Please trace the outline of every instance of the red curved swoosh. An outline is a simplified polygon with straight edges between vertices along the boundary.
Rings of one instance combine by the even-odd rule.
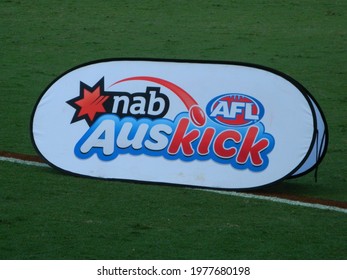
[[[188,110],[194,105],[198,105],[196,101],[184,90],[178,86],[166,80],[154,77],[144,76],[139,76],[135,77],[132,77],[124,79],[121,80],[116,82],[111,85],[112,86],[119,83],[127,81],[141,80],[146,81],[154,82],[166,87],[167,88],[176,94],[181,100],[184,104]]]
[[[138,76],[134,77],[131,77],[123,79],[112,84],[110,87],[121,82],[139,80],[153,82],[161,85],[167,88],[173,92],[176,96],[180,98],[180,99],[188,110],[190,114],[191,119],[197,126],[201,126],[205,124],[206,120],[205,115],[203,111],[199,106],[195,99],[191,96],[184,90],[178,86],[173,83],[166,80],[154,77],[146,76]]]

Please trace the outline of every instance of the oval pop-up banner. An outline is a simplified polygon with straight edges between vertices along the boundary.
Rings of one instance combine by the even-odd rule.
[[[223,189],[246,189],[268,185],[283,179],[304,174],[316,167],[323,157],[327,148],[326,124],[323,114],[314,99],[303,86],[283,73],[263,66],[242,63],[198,61],[113,59],[93,62],[72,69],[60,76],[44,91],[35,108],[32,119],[32,138],[37,151],[53,166],[67,172],[90,177],[144,181]]]

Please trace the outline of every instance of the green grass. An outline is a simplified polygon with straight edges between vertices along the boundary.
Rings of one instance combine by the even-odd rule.
[[[14,177],[10,184],[0,181],[2,188],[2,194],[0,202],[0,258],[21,259],[106,259],[248,259],[326,259],[337,259],[345,256],[347,245],[345,238],[347,227],[345,214],[328,211],[283,205],[249,199],[236,198],[189,189],[139,184],[118,184],[108,181],[84,179],[62,175],[50,170],[23,166],[16,166],[17,171],[27,175],[23,177]],[[1,171],[8,171],[14,166],[9,163],[1,164]],[[31,181],[30,189],[24,181]]]
[[[273,1],[164,1],[155,0],[137,1],[19,1],[1,1],[0,6],[0,86],[1,90],[0,113],[0,150],[28,154],[35,154],[30,138],[29,126],[32,110],[42,91],[56,77],[74,66],[93,60],[119,57],[201,59],[252,62],[275,68],[288,74],[303,84],[315,97],[325,113],[329,126],[330,140],[328,152],[319,169],[318,183],[314,182],[312,174],[274,186],[269,191],[304,196],[347,201],[346,96],[347,34],[347,1],[288,1],[284,3]],[[219,195],[180,188],[76,178],[48,169],[23,166],[0,162],[0,259],[106,259],[110,258],[129,259],[167,258],[184,259],[347,259],[346,215],[327,211],[301,208]]]

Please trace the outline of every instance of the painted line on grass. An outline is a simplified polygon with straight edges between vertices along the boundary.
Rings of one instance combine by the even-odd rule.
[[[49,167],[49,165],[44,163],[32,161],[19,159],[6,157],[0,156],[0,161],[4,161],[13,163],[17,163],[19,164],[32,166],[43,167]]]
[[[334,211],[347,214],[347,209],[334,206],[327,205],[316,203],[312,203],[296,200],[291,200],[283,198],[272,196],[260,195],[249,193],[238,192],[232,191],[227,191],[207,190],[203,190],[221,194],[223,195],[227,195],[244,198],[256,199],[275,202],[278,203],[286,204],[294,206],[299,206],[313,208],[323,210],[327,210]]]
[[[347,214],[347,202],[319,199],[313,198],[307,198],[295,196],[291,196],[278,194],[268,194],[266,193],[258,194],[250,192],[245,193],[245,192],[226,191],[209,189],[195,189],[225,195],[244,198],[255,199],[272,202],[285,204],[295,206],[299,206],[323,210],[327,210],[334,211]],[[41,158],[37,156],[27,155],[20,154],[0,151],[0,161],[4,161],[14,163],[25,165],[40,167],[50,167]]]

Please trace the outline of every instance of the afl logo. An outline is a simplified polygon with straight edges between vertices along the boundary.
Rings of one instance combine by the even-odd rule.
[[[262,105],[259,101],[252,97],[243,94],[233,93],[229,93],[227,94],[221,95],[211,100],[207,105],[206,112],[210,119],[217,123],[228,126],[245,126],[253,124],[259,121],[263,117],[264,113],[264,109]]]

